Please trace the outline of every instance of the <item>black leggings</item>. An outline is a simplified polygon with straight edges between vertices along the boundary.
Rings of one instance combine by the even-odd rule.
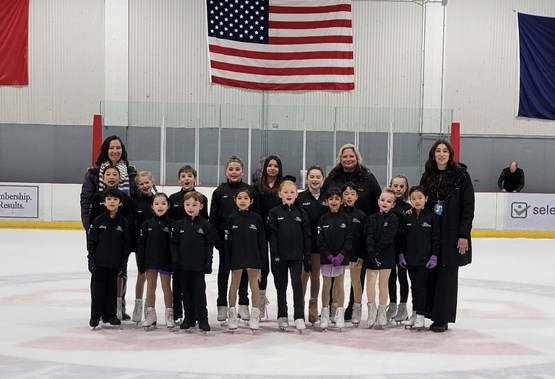
[[[397,280],[399,281],[400,293],[400,303],[407,303],[409,291],[409,287],[407,271],[406,269],[396,264],[396,270],[392,269],[389,277],[388,286],[390,302],[397,304]]]

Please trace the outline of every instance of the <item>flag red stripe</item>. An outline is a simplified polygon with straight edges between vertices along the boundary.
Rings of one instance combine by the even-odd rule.
[[[352,36],[346,36],[329,35],[325,36],[321,36],[299,37],[269,37],[268,40],[269,44],[274,45],[283,45],[306,44],[312,44],[335,43],[339,43],[352,44],[353,40]]]
[[[332,20],[310,21],[269,21],[269,29],[298,29],[302,30],[309,29],[330,28],[339,27],[352,28],[352,21],[345,19],[336,19]]]
[[[323,6],[314,7],[280,6],[276,6],[270,5],[269,9],[270,13],[291,14],[305,14],[343,12],[351,12],[351,4],[338,4],[337,5]]]
[[[210,76],[213,83],[242,88],[260,90],[305,90],[340,90],[342,91],[354,89],[354,83],[332,83],[328,82],[312,83],[263,83],[237,80],[219,77],[217,76]]]
[[[211,61],[211,67],[216,69],[251,74],[264,75],[279,76],[302,75],[354,75],[354,67],[301,67],[281,68],[257,67],[221,62],[215,61]]]
[[[257,59],[290,61],[293,60],[316,59],[353,59],[353,51],[317,51],[295,52],[266,52],[252,51],[223,47],[210,44],[209,47],[209,52],[225,55]]]

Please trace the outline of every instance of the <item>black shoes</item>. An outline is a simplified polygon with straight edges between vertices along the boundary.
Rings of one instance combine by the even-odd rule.
[[[430,325],[429,329],[434,332],[438,333],[442,333],[448,330],[448,323],[438,322],[434,322]]]
[[[89,325],[94,328],[98,326],[100,321],[100,319],[96,318],[91,318],[89,322]]]
[[[191,328],[193,324],[192,320],[190,319],[185,318],[181,324],[180,327],[180,329],[187,330]]]
[[[352,321],[352,316],[353,308],[351,307],[349,307],[345,309],[344,318],[345,321],[348,322]]]
[[[199,321],[199,328],[204,332],[206,332],[210,331],[210,326],[207,320],[203,320],[205,321]]]
[[[122,311],[122,320],[127,321],[131,319],[131,316],[124,311]]]
[[[108,323],[108,324],[116,326],[117,325],[121,325],[121,320],[120,320],[116,317],[109,317],[107,318],[103,318],[103,323]]]

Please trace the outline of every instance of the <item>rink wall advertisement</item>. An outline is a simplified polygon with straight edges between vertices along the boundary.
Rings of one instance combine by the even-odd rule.
[[[0,218],[27,218],[38,219],[39,215],[39,186],[12,186],[0,185]]]
[[[505,204],[504,229],[511,230],[551,230],[555,229],[555,196],[548,194],[507,194]]]

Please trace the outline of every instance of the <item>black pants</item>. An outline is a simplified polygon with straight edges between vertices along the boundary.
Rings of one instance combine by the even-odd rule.
[[[407,269],[402,267],[397,264],[396,269],[392,269],[389,277],[388,286],[390,302],[397,304],[397,279],[399,283],[400,295],[400,303],[406,303],[408,299],[409,287],[408,279],[407,274]]]
[[[266,290],[267,288],[268,277],[270,272],[270,261],[267,256],[264,262],[261,271],[261,276],[259,284],[259,290]]]
[[[184,316],[185,320],[194,321],[192,320],[204,321],[208,319],[206,292],[205,272],[195,271],[178,270],[178,277],[180,281],[180,286],[183,290]]]
[[[96,319],[101,319],[116,318],[117,290],[117,281],[119,269],[103,267],[97,267],[96,271],[92,274],[90,287],[91,291],[91,318]]]
[[[278,312],[278,318],[283,317],[288,317],[287,298],[288,274],[291,276],[291,285],[293,290],[294,310],[294,319],[304,319],[304,306],[302,290],[302,282],[301,278],[303,263],[301,260],[281,260],[279,263],[274,265],[274,271],[277,294]]]
[[[411,286],[413,306],[413,311],[420,315],[424,315],[425,313],[427,298],[427,283],[429,272],[430,270],[423,266],[407,266],[408,273],[411,281]]]
[[[178,319],[184,316],[183,310],[185,307],[182,286],[180,276],[181,271],[179,270],[173,272],[172,277],[172,291],[173,301],[174,319]]]
[[[434,321],[442,323],[454,323],[456,319],[458,288],[458,267],[444,266],[439,266],[430,270],[428,279],[427,288],[426,317]]]
[[[229,267],[226,267],[225,257],[225,253],[223,249],[219,251],[219,264],[217,282],[218,280],[218,289],[217,306],[228,306],[228,285],[229,281],[230,271]],[[238,292],[239,296],[239,305],[249,305],[248,291],[248,275],[246,271],[247,270],[243,270],[240,283]]]

